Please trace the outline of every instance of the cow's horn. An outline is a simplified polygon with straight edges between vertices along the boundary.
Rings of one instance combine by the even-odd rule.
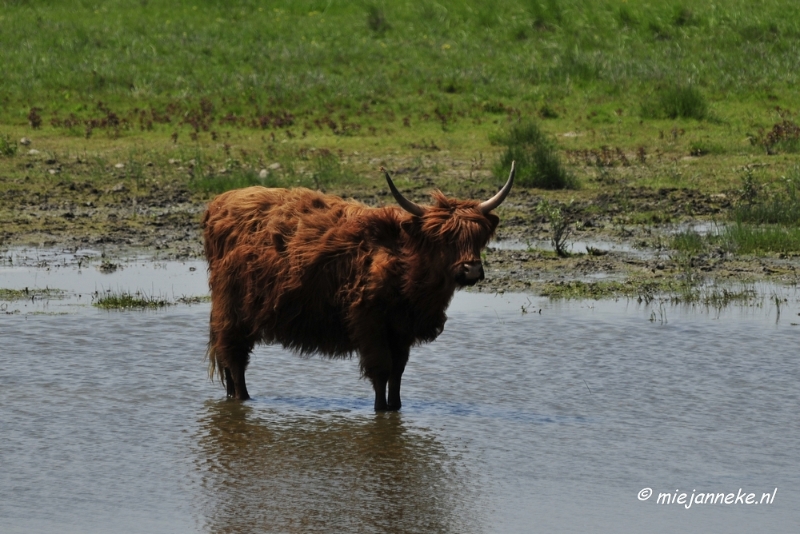
[[[515,173],[515,162],[512,161],[510,173],[508,180],[501,190],[494,196],[490,199],[480,204],[479,207],[482,213],[486,214],[499,206],[505,199],[509,193],[513,184]]]
[[[413,215],[422,217],[424,210],[422,207],[407,199],[401,194],[395,186],[388,172],[385,168],[381,167],[381,169],[384,173],[392,194],[399,205],[405,210]]]

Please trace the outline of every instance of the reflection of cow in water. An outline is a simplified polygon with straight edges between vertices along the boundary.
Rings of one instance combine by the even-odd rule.
[[[491,211],[504,200],[513,185],[514,166],[506,184],[493,198],[484,202],[455,200],[434,191],[432,206],[419,206],[401,195],[386,172],[387,182],[400,207],[374,208],[305,189],[269,189],[257,186],[225,193],[212,200],[202,220],[212,300],[209,352],[211,371],[219,376],[231,398],[249,399],[244,373],[255,342],[276,342],[305,354],[318,353],[331,357],[346,357],[358,351],[362,374],[370,379],[375,391],[375,410],[400,409],[400,382],[412,345],[433,340],[443,331],[446,309],[456,288],[474,284],[484,277],[480,254],[500,221]]]
[[[436,433],[417,428],[406,428],[403,419],[393,414],[370,418],[352,414],[288,413],[279,405],[262,406],[209,400],[200,412],[193,448],[197,491],[194,501],[204,531],[217,534],[272,533],[466,533],[480,531],[482,509],[473,474],[464,457],[452,454]]]

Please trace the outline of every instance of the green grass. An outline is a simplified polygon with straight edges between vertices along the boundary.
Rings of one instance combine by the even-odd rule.
[[[740,254],[761,255],[767,253],[800,254],[800,227],[787,227],[776,225],[753,225],[736,223],[725,227],[719,237],[728,249]]]
[[[265,154],[241,150],[238,158],[231,157],[230,152],[223,165],[216,164],[201,151],[197,151],[189,161],[191,177],[187,185],[191,191],[209,194],[216,194],[233,189],[258,185],[266,187],[281,187],[304,186],[323,190],[332,186],[343,186],[357,184],[362,181],[356,172],[348,165],[343,162],[338,154],[328,149],[302,149],[294,151],[269,147]]]
[[[691,256],[705,251],[711,246],[720,246],[727,251],[745,255],[788,254],[800,254],[800,198],[798,191],[800,184],[800,168],[792,168],[788,177],[785,176],[771,184],[766,184],[759,179],[752,168],[748,167],[744,170],[735,206],[727,214],[732,223],[720,225],[716,232],[703,236],[691,230],[676,234],[671,241],[671,248],[682,254]]]
[[[92,304],[99,308],[109,310],[127,310],[160,309],[175,304],[168,299],[164,297],[153,295],[148,295],[142,292],[137,291],[132,293],[127,291],[114,292],[110,291],[100,295],[98,295],[93,298]]]
[[[311,178],[314,183],[315,188],[323,190],[331,186],[358,183],[359,179],[355,172],[342,163],[340,159],[336,154],[329,150],[323,149],[314,153],[309,159],[313,170]]]
[[[13,289],[0,288],[0,301],[12,301],[32,299],[53,299],[64,298],[66,292],[63,290],[51,288],[35,288],[31,289],[27,288],[21,290]]]
[[[769,224],[750,224],[737,222],[732,224],[720,225],[717,231],[711,234],[703,236],[692,230],[685,231],[674,235],[670,243],[670,248],[678,252],[677,257],[688,263],[692,256],[705,252],[713,246],[741,255],[763,255],[775,253],[784,254],[800,254],[800,227]]]
[[[173,300],[163,296],[158,295],[149,295],[143,292],[139,291],[132,292],[128,291],[107,291],[103,294],[97,293],[93,296],[92,303],[95,307],[108,310],[151,310],[164,308],[178,304],[191,305],[210,302],[210,296],[199,296],[183,295]]]
[[[230,125],[264,128],[328,129],[362,135],[385,124],[398,129],[406,117],[410,123],[431,122],[445,128],[486,118],[485,103],[503,103],[503,110],[536,112],[546,102],[550,110],[585,99],[612,100],[632,110],[657,87],[670,84],[700,92],[713,103],[733,97],[741,101],[768,94],[793,98],[800,71],[800,5],[789,0],[728,0],[724,5],[700,4],[688,9],[680,2],[589,0],[483,2],[467,1],[368,3],[319,0],[280,0],[266,4],[246,0],[223,2],[211,0],[126,2],[121,0],[98,3],[79,1],[6,2],[0,17],[0,55],[3,59],[2,121],[21,124],[41,122],[42,129],[53,123],[80,136],[97,129],[116,131],[180,127],[205,132]],[[667,117],[698,117],[697,101],[685,109],[680,96],[676,105],[661,102]]]
[[[763,255],[775,253],[784,254],[800,254],[800,226],[789,227],[781,225],[761,224],[748,224],[740,222],[726,225],[721,225],[716,233],[703,236],[691,230],[676,234],[672,239],[670,244],[671,248],[679,253],[676,257],[688,261],[692,256],[705,252],[712,246],[720,246],[725,250],[738,254],[747,255]]]
[[[800,203],[797,199],[793,199],[777,196],[762,202],[750,205],[746,204],[736,207],[733,211],[731,215],[734,220],[741,223],[772,224],[778,224],[788,226],[795,226],[800,225]]]

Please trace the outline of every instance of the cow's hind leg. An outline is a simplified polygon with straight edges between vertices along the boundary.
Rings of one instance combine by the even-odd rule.
[[[224,370],[224,383],[226,388],[227,396],[230,398],[235,398],[235,388],[232,376],[230,369],[226,367]]]
[[[250,398],[247,389],[245,379],[245,374],[246,368],[249,362],[249,355],[253,347],[253,343],[246,340],[246,339],[233,336],[220,336],[216,349],[217,356],[224,370],[224,377],[227,395],[228,397],[240,400],[246,400]]]

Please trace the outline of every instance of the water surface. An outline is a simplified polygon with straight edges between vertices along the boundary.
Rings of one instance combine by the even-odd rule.
[[[493,295],[457,293],[444,333],[435,343],[413,349],[404,380],[402,412],[374,415],[369,384],[358,379],[357,362],[300,358],[278,347],[257,347],[248,374],[251,402],[226,401],[220,384],[208,382],[204,357],[209,305],[179,306],[156,312],[104,312],[88,306],[71,306],[66,315],[20,313],[0,316],[3,353],[0,374],[0,518],[3,532],[488,532],[792,532],[800,522],[799,338],[798,294],[782,288],[788,300],[780,311],[769,305],[721,310],[671,307],[656,310],[627,302],[555,302],[519,294]],[[680,506],[654,503],[659,492],[736,492],[740,489],[760,495],[778,488],[773,504]],[[206,276],[184,264],[169,264],[162,272],[177,273],[170,284],[193,286],[182,277]],[[0,287],[6,287],[23,272],[0,269]],[[657,495],[641,502],[636,495],[649,486]]]

